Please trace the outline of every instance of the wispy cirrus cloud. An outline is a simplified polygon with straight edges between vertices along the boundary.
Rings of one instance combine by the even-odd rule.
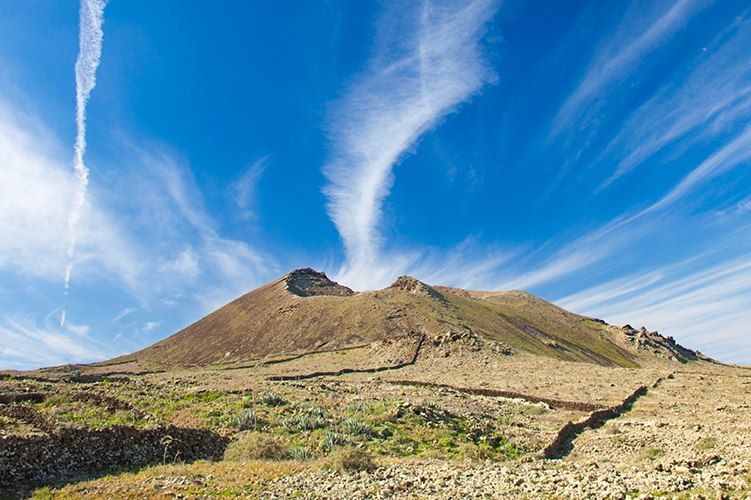
[[[240,218],[247,219],[253,219],[257,217],[254,205],[256,203],[257,189],[257,185],[270,162],[270,157],[266,155],[255,161],[246,167],[241,173],[238,178],[232,185],[230,190],[239,211]]]
[[[731,212],[739,215],[751,212],[751,196],[750,196],[735,204]]]
[[[610,157],[614,154],[624,154],[614,171],[604,182],[602,187],[606,187],[666,147],[679,142],[683,147],[731,131],[751,118],[751,60],[745,56],[751,43],[751,23],[744,15],[737,18],[733,24],[716,37],[698,56],[698,61],[685,78],[670,82],[634,112],[608,146],[600,157]]]
[[[641,213],[640,215],[662,209],[678,200],[704,182],[747,162],[751,157],[751,124],[740,134],[713,153],[687,174],[680,182],[661,198]]]
[[[751,300],[751,260],[746,256],[724,259],[710,251],[678,263],[644,272],[636,273],[560,298],[557,302],[562,306],[581,313],[601,317],[615,324],[638,323],[677,336],[681,341],[726,361],[747,361],[751,353],[751,347],[747,347],[748,329],[751,313],[747,306]],[[733,243],[748,248],[751,239],[748,232],[733,237]]]
[[[60,142],[41,122],[33,117],[23,115],[5,103],[0,102],[0,270],[18,273],[36,279],[53,280],[58,278],[67,265],[66,250],[67,218],[71,197],[77,188],[74,176],[68,168]],[[79,251],[77,257],[78,261],[86,260],[96,264],[87,270],[87,274],[101,270],[104,274],[115,275],[123,282],[131,285],[137,281],[141,268],[136,250],[110,212],[102,207],[95,195],[82,208],[88,219],[78,229]]]
[[[497,9],[498,2],[490,0],[476,0],[468,2],[444,1],[408,5],[396,3],[390,6],[399,16],[389,11],[380,27],[379,40],[364,73],[359,75],[341,100],[335,103],[331,129],[332,159],[323,169],[329,184],[323,189],[329,200],[328,211],[344,242],[347,262],[338,277],[358,288],[366,288],[380,283],[385,272],[379,269],[381,239],[378,228],[382,214],[382,204],[391,187],[394,166],[425,132],[435,127],[441,119],[496,77],[483,58],[480,42],[487,23]],[[402,255],[404,265],[412,258]]]
[[[125,183],[131,187],[126,199],[111,200],[123,218],[138,229],[138,234],[132,237],[142,245],[150,271],[144,278],[146,284],[159,275],[163,284],[159,288],[163,293],[180,291],[184,297],[194,297],[200,303],[200,312],[205,312],[251,289],[280,270],[273,257],[244,241],[224,236],[219,223],[206,207],[203,194],[188,164],[167,148],[157,144],[136,145],[133,140],[123,140],[121,155],[125,156],[121,166],[115,170],[119,184]],[[143,203],[134,207],[130,202],[135,192]],[[200,275],[200,287],[197,279]]]
[[[602,97],[617,80],[638,68],[642,58],[657,48],[683,27],[688,19],[710,2],[707,1],[677,0],[667,8],[663,8],[663,3],[633,4],[624,17],[623,21],[614,34],[608,36],[608,42],[598,48],[578,84],[566,99],[554,118],[550,133],[551,138],[556,136],[572,123],[591,111],[590,105]]]
[[[75,325],[75,331],[69,331],[56,325],[51,324],[49,320],[39,323],[25,317],[5,317],[0,320],[0,360],[4,369],[14,368],[23,369],[31,366],[50,366],[73,362],[89,362],[99,360],[114,352],[104,344],[88,336],[89,332],[85,325]]]
[[[29,341],[0,344],[0,367],[27,367],[94,359],[141,347],[161,330],[144,328],[149,317],[159,316],[172,326],[178,313],[184,322],[196,319],[209,310],[255,287],[279,271],[273,258],[243,241],[226,237],[203,203],[203,195],[186,163],[160,146],[135,147],[132,141],[112,139],[109,160],[99,159],[103,180],[88,193],[78,228],[78,243],[75,257],[78,294],[71,298],[64,327],[58,320],[63,310],[45,293],[66,268],[67,220],[71,196],[78,185],[66,159],[65,148],[43,123],[0,101],[0,281],[14,293],[5,295],[0,313],[0,333],[13,340],[27,334]],[[108,312],[97,311],[113,319],[91,318],[86,304],[89,294],[117,295],[133,305]],[[143,331],[147,334],[135,341],[122,334],[106,348],[93,349],[90,338],[104,339],[118,331]],[[52,353],[54,341],[59,343],[58,354],[43,356],[38,351],[49,348]],[[36,304],[36,309],[30,311],[26,304]],[[127,329],[119,330],[126,319]],[[40,341],[51,342],[46,348]]]

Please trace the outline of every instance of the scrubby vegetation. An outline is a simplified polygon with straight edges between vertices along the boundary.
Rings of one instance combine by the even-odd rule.
[[[269,393],[264,393],[259,396],[260,403],[266,406],[273,407],[282,406],[287,404],[286,400],[280,396]]]
[[[58,422],[99,429],[115,425],[124,425],[142,428],[150,424],[138,412],[131,409],[117,408],[110,408],[106,406],[91,403],[85,400],[76,399],[66,394],[57,394],[47,398],[41,403],[34,404],[32,408],[45,416]]]
[[[274,404],[258,406],[253,410],[244,410],[237,419],[236,428],[246,431],[253,430],[242,441],[265,435],[283,439],[288,451],[284,458],[305,460],[332,453],[342,448],[357,447],[375,455],[397,457],[420,456],[451,459],[503,460],[517,458],[520,453],[515,444],[504,436],[501,421],[469,415],[456,415],[434,404],[419,405],[399,400],[385,400],[370,403],[361,401],[340,409],[285,400],[283,405]]]
[[[258,432],[242,432],[227,448],[224,458],[231,461],[260,460],[284,460],[292,457],[288,443],[281,437]]]
[[[644,460],[650,460],[652,461],[657,460],[664,456],[665,453],[662,449],[651,447],[644,449],[641,453],[641,458]]]
[[[432,403],[420,404],[394,398],[373,400],[362,399],[346,404],[333,399],[301,397],[301,393],[262,392],[255,396],[250,392],[231,392],[216,390],[191,391],[191,383],[185,383],[156,386],[108,381],[91,385],[88,390],[92,398],[105,397],[114,402],[127,401],[127,406],[97,404],[62,393],[48,396],[41,402],[30,405],[40,414],[58,424],[97,429],[117,425],[145,427],[173,424],[206,429],[236,436],[225,455],[233,460],[309,460],[324,457],[345,448],[363,449],[375,456],[388,457],[429,457],[462,460],[469,459],[503,460],[516,458],[520,453],[516,446],[504,433],[505,421],[466,413],[457,414]],[[2,417],[0,424],[4,433],[33,433],[34,429],[22,422]]]
[[[707,451],[713,449],[717,446],[717,439],[713,437],[709,436],[700,440],[695,446],[698,451]]]
[[[319,407],[301,406],[293,408],[291,414],[285,416],[281,419],[281,423],[284,428],[291,432],[299,432],[310,431],[327,427],[330,423],[326,417],[327,413],[325,409]]]
[[[332,469],[343,471],[367,471],[375,468],[376,464],[371,453],[364,448],[353,448],[343,448],[330,454],[327,461],[327,466]]]
[[[331,452],[335,448],[346,443],[347,441],[345,437],[341,434],[335,431],[328,431],[323,436],[320,441],[319,448],[325,452]]]

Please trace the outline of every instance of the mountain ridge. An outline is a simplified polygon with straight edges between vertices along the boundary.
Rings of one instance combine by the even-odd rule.
[[[279,355],[349,347],[417,333],[432,339],[446,336],[470,334],[486,341],[500,343],[516,351],[574,361],[590,362],[607,366],[639,367],[657,357],[683,362],[703,359],[699,353],[682,347],[655,332],[636,335],[598,319],[575,314],[524,291],[488,292],[429,285],[409,276],[399,276],[389,287],[379,290],[357,292],[328,278],[325,273],[303,268],[292,271],[271,282],[241,296],[171,336],[139,351],[116,359],[111,362],[134,361],[165,366],[188,366],[233,363]]]

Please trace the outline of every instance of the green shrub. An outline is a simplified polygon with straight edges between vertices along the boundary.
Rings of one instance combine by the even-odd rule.
[[[717,439],[713,437],[705,437],[695,444],[695,448],[699,451],[707,451],[716,447],[717,443]]]
[[[281,397],[270,393],[264,393],[259,396],[260,403],[266,406],[271,407],[276,407],[286,405],[287,401]]]
[[[370,405],[364,401],[360,400],[349,404],[346,410],[350,413],[362,413],[370,411]]]
[[[279,437],[257,432],[244,432],[239,434],[235,440],[229,444],[224,455],[224,459],[230,461],[261,460],[284,460],[290,458],[291,455],[286,442]]]
[[[342,448],[330,454],[327,461],[327,466],[333,470],[346,471],[369,471],[376,468],[376,464],[371,454],[365,448]]]
[[[310,449],[304,446],[295,446],[290,449],[290,459],[298,461],[306,461],[313,460],[317,457]]]
[[[282,418],[281,423],[283,427],[292,432],[309,431],[329,426],[324,409],[315,407],[297,409],[290,415]]]
[[[320,449],[326,452],[330,452],[336,447],[346,443],[345,437],[341,434],[333,431],[329,431],[322,437],[319,445]]]
[[[245,431],[255,429],[258,425],[258,418],[256,413],[252,409],[246,411],[237,418],[236,421],[237,426],[241,431]]]
[[[366,424],[359,420],[354,418],[350,418],[344,421],[344,430],[347,434],[355,436],[361,435],[365,436],[369,436],[371,433],[371,431]]]

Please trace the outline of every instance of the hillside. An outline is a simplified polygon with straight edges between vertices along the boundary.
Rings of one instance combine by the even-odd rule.
[[[358,293],[327,278],[325,274],[309,269],[299,269],[242,296],[168,338],[133,354],[119,358],[116,362],[135,361],[143,365],[189,366],[236,362],[276,355],[337,349],[415,334],[423,335],[430,342],[439,343],[441,338],[469,336],[501,345],[509,349],[571,361],[583,361],[608,366],[636,367],[656,357],[684,361],[696,359],[697,354],[655,333],[611,326],[599,320],[574,314],[523,291],[481,292],[427,285],[411,277],[402,276],[386,289]]]
[[[693,498],[718,488],[746,499],[751,485],[749,409],[749,370],[703,361],[700,355],[644,328],[618,327],[572,313],[523,291],[481,292],[429,285],[404,275],[384,290],[357,293],[310,269],[301,268],[239,298],[161,342],[119,359],[88,365],[70,365],[26,372],[0,372],[0,492],[12,492],[11,497],[113,498],[233,496],[271,498],[451,498],[462,495],[516,498],[626,498],[626,493],[685,493]]]

